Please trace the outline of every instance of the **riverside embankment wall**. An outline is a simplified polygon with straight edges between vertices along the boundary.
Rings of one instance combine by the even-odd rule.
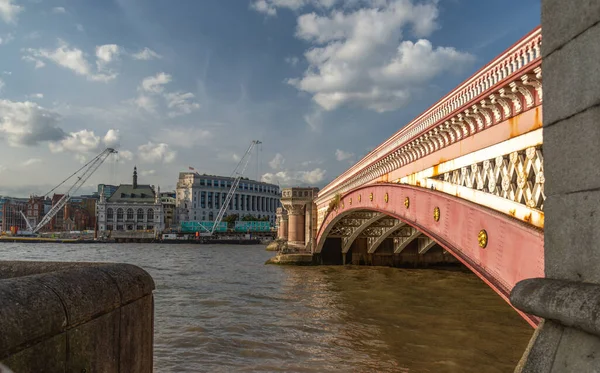
[[[154,283],[152,277],[141,268],[126,264],[41,262],[0,262],[0,362],[17,373],[38,372],[153,372],[153,297]]]

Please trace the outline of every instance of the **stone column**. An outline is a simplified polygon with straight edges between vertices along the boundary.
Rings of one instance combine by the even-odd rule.
[[[301,205],[294,205],[286,206],[289,215],[288,232],[288,241],[290,245],[302,247],[303,249],[305,242],[305,218],[304,209],[305,205],[303,204]]]
[[[522,280],[512,291],[511,303],[522,310],[546,319],[537,330],[518,368],[517,372],[591,372],[600,370],[600,325],[598,317],[600,309],[600,243],[598,232],[600,225],[600,175],[598,168],[600,161],[600,71],[597,66],[600,55],[600,1],[576,1],[542,0],[542,22],[543,94],[544,168],[546,200],[544,204],[545,219],[544,238],[545,272],[546,278]]]
[[[286,210],[283,208],[278,208],[277,211],[277,219],[278,235],[278,239],[287,240],[288,238],[288,216]]]

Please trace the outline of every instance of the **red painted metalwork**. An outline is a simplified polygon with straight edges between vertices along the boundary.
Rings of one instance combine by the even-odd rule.
[[[416,228],[437,242],[468,267],[504,299],[510,304],[509,297],[510,292],[517,282],[523,279],[537,277],[544,277],[544,232],[511,217],[451,195],[423,188],[397,184],[382,183],[361,187],[346,193],[342,198],[338,209],[329,213],[321,225],[316,240],[315,252],[320,252],[327,235],[336,222],[353,211],[364,210],[379,211],[394,217]],[[478,235],[481,230],[486,230],[488,239],[487,246],[483,248],[479,246]],[[539,318],[516,311],[534,327],[540,322]],[[433,219],[435,206],[441,210],[439,222]],[[406,196],[410,201],[408,209],[404,203]],[[387,192],[388,202],[384,201]],[[353,204],[348,203],[351,197]],[[372,192],[373,200],[369,200]]]

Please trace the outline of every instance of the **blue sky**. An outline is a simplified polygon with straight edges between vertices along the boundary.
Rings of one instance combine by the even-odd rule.
[[[183,0],[159,0],[0,0],[0,194],[23,195],[45,192],[107,146],[116,146],[120,152],[118,160],[107,161],[82,191],[90,191],[95,183],[128,183],[133,166],[137,164],[142,182],[173,189],[179,173],[191,165],[202,173],[229,174],[253,138],[263,141],[258,170],[254,159],[246,176],[284,185],[314,185],[322,187],[469,76],[540,23],[540,5],[538,0],[508,0],[501,2],[473,0]]]

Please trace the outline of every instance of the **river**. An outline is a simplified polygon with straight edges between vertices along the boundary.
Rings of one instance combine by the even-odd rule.
[[[265,266],[264,262],[273,255],[260,246],[125,244],[113,245],[101,244],[79,245],[1,243],[0,260],[103,261],[131,263],[146,269],[155,279],[155,326],[154,371],[159,372],[470,372],[478,373],[512,372],[534,330],[506,303],[473,274],[457,271],[429,270],[410,270],[380,267],[333,266],[303,267]]]

